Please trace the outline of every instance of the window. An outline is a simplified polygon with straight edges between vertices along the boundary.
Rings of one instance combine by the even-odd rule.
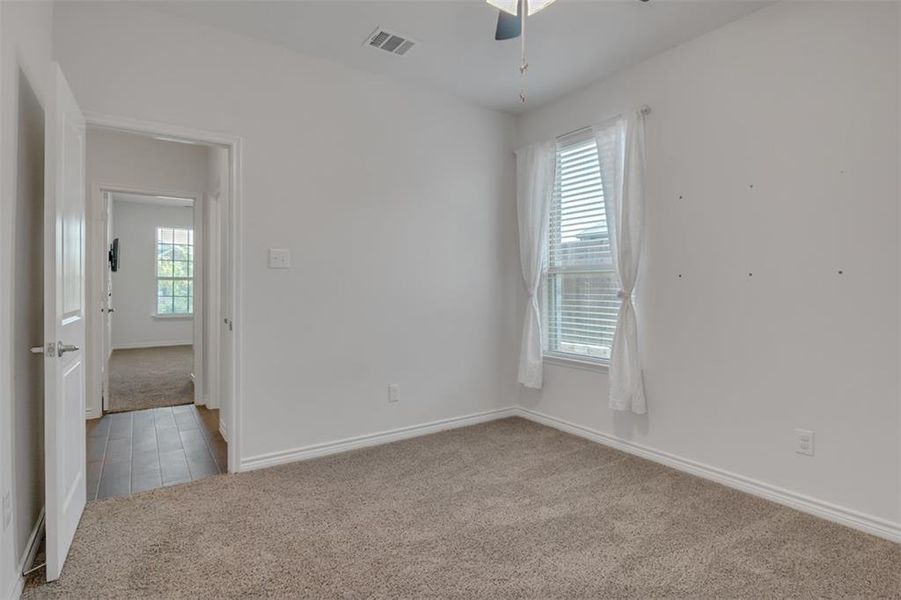
[[[193,315],[193,262],[194,258],[193,229],[160,227],[157,230],[157,314],[163,316],[172,315]]]
[[[598,148],[590,129],[558,139],[554,193],[549,219],[545,292],[546,355],[604,362],[610,358],[614,332],[620,304],[617,294],[618,282],[614,271],[607,223],[604,191],[598,159]]]

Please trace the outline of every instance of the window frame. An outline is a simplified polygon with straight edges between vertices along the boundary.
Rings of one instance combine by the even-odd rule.
[[[153,319],[172,320],[189,320],[194,318],[196,297],[195,231],[193,225],[157,225],[155,229],[154,242],[154,286],[155,290],[154,297],[154,309],[152,315]],[[166,243],[161,241],[162,230],[172,230],[172,246],[176,245],[174,241],[176,231],[188,231],[188,242],[184,244],[176,244],[188,246],[190,250],[189,257],[186,262],[189,266],[190,275],[186,277],[164,276],[160,274],[160,268],[161,262],[159,254],[161,244]],[[161,281],[169,281],[173,283],[180,281],[189,282],[190,286],[189,302],[190,312],[183,312],[161,313],[159,309],[159,289]],[[185,296],[177,296],[173,294],[167,297],[173,298],[173,311],[175,298]]]
[[[547,239],[543,252],[543,264],[540,297],[542,301],[542,322],[543,360],[548,364],[595,371],[607,372],[609,368],[610,358],[572,352],[551,348],[551,294],[552,278],[562,277],[566,275],[595,275],[616,277],[612,254],[606,259],[579,266],[553,265],[551,256],[553,228],[552,217],[555,211],[562,201],[559,176],[561,150],[572,148],[589,143],[596,144],[592,128],[587,127],[557,138],[555,153],[555,178],[553,195],[549,211]],[[609,213],[604,192],[606,188],[599,173],[602,190],[601,201],[603,206],[605,222]],[[609,346],[599,346],[608,348],[612,353],[612,338]],[[621,306],[616,309],[617,317]]]

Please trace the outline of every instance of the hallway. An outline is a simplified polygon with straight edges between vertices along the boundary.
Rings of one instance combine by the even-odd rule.
[[[88,501],[116,496],[123,496],[160,487],[193,481],[209,476],[227,472],[226,443],[218,431],[219,411],[191,405],[186,405],[108,414],[102,418],[88,422],[87,435],[87,491]]]

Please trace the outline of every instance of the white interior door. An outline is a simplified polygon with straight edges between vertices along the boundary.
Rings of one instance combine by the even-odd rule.
[[[85,260],[85,120],[58,65],[53,64],[46,111],[45,136],[45,263],[44,267],[45,407],[46,572],[48,581],[58,579],[86,502],[85,425]]]

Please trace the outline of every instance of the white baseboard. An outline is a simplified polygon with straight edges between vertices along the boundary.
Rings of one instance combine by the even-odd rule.
[[[189,346],[193,345],[193,340],[180,340],[178,341],[157,341],[119,344],[115,344],[112,350],[138,349],[160,347],[183,346]]]
[[[843,507],[704,464],[651,448],[523,407],[514,408],[515,414],[531,421],[569,433],[718,483],[839,524],[901,544],[901,524]]]
[[[261,454],[241,461],[239,471],[246,471],[315,458],[362,448],[384,444],[439,432],[445,430],[464,427],[517,415],[515,407],[510,407],[441,420],[345,439],[302,447],[290,450]]]
[[[45,525],[45,510],[42,508],[36,523],[30,535],[24,552],[17,566],[16,578],[13,582],[7,596],[10,600],[18,600],[22,593],[25,580],[23,573],[32,567],[42,539]]]
[[[219,431],[221,436],[222,436],[226,443],[229,443],[226,426],[224,421],[221,417],[219,420]]]

